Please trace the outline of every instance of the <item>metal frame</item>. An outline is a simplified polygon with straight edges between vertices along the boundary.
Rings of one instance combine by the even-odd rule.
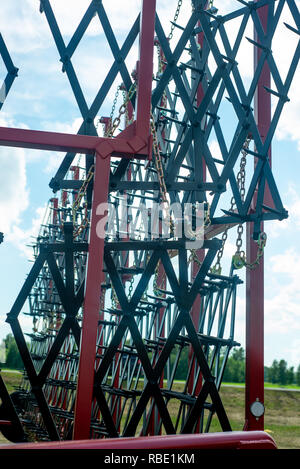
[[[145,414],[144,433],[162,432],[162,425],[167,433],[190,433],[204,428],[204,411],[209,409],[208,428],[213,414],[217,415],[223,432],[231,430],[218,390],[230,348],[235,345],[232,328],[229,339],[224,339],[224,327],[230,298],[239,282],[236,278],[209,277],[209,270],[222,242],[214,237],[231,224],[251,222],[253,240],[258,238],[262,221],[285,218],[287,213],[282,204],[268,158],[271,142],[299,60],[299,42],[285,81],[281,79],[270,47],[283,7],[287,3],[299,30],[299,14],[293,0],[279,0],[276,9],[274,1],[242,2],[243,8],[222,17],[216,16],[214,10],[206,10],[206,1],[194,0],[191,17],[182,31],[178,42],[172,50],[156,13],[156,0],[144,0],[140,14],[120,49],[101,1],[93,0],[68,45],[64,43],[49,0],[41,0],[41,11],[45,14],[62,62],[83,119],[77,135],[18,129],[0,128],[0,145],[67,152],[50,185],[54,191],[80,190],[82,183],[78,175],[68,179],[75,155],[86,154],[85,177],[94,163],[96,170],[85,194],[90,224],[77,242],[73,240],[73,225],[66,222],[67,207],[61,213],[53,201],[53,226],[60,234],[54,236],[54,242],[42,240],[37,244],[35,263],[8,317],[23,359],[34,402],[38,405],[37,418],[41,437],[55,440],[73,435],[73,439],[86,439],[92,436],[134,436]],[[98,203],[115,200],[125,191],[134,203],[145,199],[160,200],[160,186],[152,155],[151,112],[154,117],[156,132],[160,146],[166,187],[171,202],[206,202],[211,192],[210,214],[212,226],[207,230],[204,246],[197,254],[201,265],[193,263],[193,280],[189,281],[190,269],[185,240],[152,240],[145,229],[140,240],[102,240],[96,234]],[[115,61],[89,109],[79,84],[71,58],[94,14],[98,16]],[[61,316],[51,340],[43,345],[44,362],[35,367],[31,352],[27,348],[18,317],[27,297],[31,298],[32,288],[45,280],[46,290],[52,289],[60,306],[57,311]],[[99,137],[94,121],[109,90],[120,72],[125,92],[129,93],[133,83],[124,61],[139,33],[140,54],[137,67],[137,93],[131,97],[131,113],[135,107],[135,120],[115,137]],[[144,314],[143,295],[160,265],[161,275],[170,286],[173,321],[166,337],[145,337],[137,319]],[[174,347],[189,344],[191,350],[189,380],[185,395],[175,396],[171,388],[163,389],[163,373]],[[237,53],[248,21],[253,22],[256,33],[254,48],[260,51],[251,85],[246,93],[236,61]],[[264,135],[251,105],[267,66],[277,89],[265,88],[264,93],[276,95],[279,100],[271,120],[264,122]],[[254,150],[248,149],[248,156],[256,162],[245,198],[241,197],[234,170],[245,140],[251,134]],[[129,350],[135,353],[135,364],[144,372],[144,387],[141,391],[121,388],[124,376],[123,357],[128,361]],[[238,122],[232,140],[227,145],[218,112],[226,92]],[[208,310],[211,326],[216,315],[218,301],[220,305],[218,336],[210,337],[210,326],[203,335],[201,323]],[[164,65],[152,91],[153,65],[153,47],[156,41]],[[74,362],[71,368],[60,366],[61,352],[71,358],[74,342],[67,342],[71,329],[79,355],[79,363]],[[106,319],[106,306],[100,303],[108,289],[115,293],[117,306],[108,312],[118,319]],[[234,45],[230,46],[225,26],[239,16],[242,20]],[[228,182],[236,205],[234,212],[222,208],[222,196]],[[170,397],[177,397],[181,403],[176,426],[172,422],[167,405]],[[222,160],[215,159],[208,147],[214,131],[222,154]],[[129,398],[132,404],[124,428],[120,431],[122,413]],[[126,282],[138,275],[140,280],[128,295]],[[266,36],[261,21],[261,12],[268,6]],[[222,344],[227,347],[224,361],[220,371],[220,351]],[[74,254],[88,252],[88,260],[84,257],[74,264]],[[54,390],[62,376],[66,378],[65,389]],[[253,357],[253,343],[250,339],[247,367]],[[218,293],[214,308],[209,299],[215,288]],[[261,383],[255,378],[248,401]],[[177,254],[178,276],[172,264],[174,250]],[[179,120],[176,109],[180,102],[185,111]],[[217,69],[209,69],[208,57],[213,57]],[[191,55],[189,60],[179,64],[188,48]],[[166,298],[162,315],[167,311],[169,298],[163,289]],[[248,430],[255,424],[247,413]],[[64,222],[64,234],[59,227],[58,217]],[[217,33],[225,51],[225,57],[216,38]],[[128,331],[131,337],[130,347],[125,343]],[[114,385],[106,383],[111,371]],[[83,303],[83,318],[76,317]],[[196,319],[199,306],[202,310],[198,325]],[[69,377],[78,376],[77,387]],[[84,281],[78,272],[86,268]],[[75,293],[74,279],[81,281]],[[225,288],[231,292],[224,303]],[[163,332],[164,325],[158,323],[157,331]],[[32,308],[40,308],[39,298]],[[212,374],[216,363],[217,379]],[[213,349],[212,363],[208,352]],[[129,263],[133,253],[134,267]],[[190,173],[185,178],[182,168]],[[143,168],[140,160],[147,160]],[[251,278],[258,279],[256,271]],[[152,346],[151,361],[148,355]]]

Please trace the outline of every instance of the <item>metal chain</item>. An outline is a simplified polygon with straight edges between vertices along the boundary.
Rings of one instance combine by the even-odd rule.
[[[265,232],[261,232],[257,241],[258,247],[257,256],[254,262],[247,262],[245,251],[242,250],[244,226],[241,222],[237,228],[236,251],[232,258],[233,265],[237,269],[244,267],[251,269],[255,269],[259,264],[260,260],[263,255],[267,239],[267,236]],[[251,141],[251,137],[247,137],[241,152],[240,169],[237,175],[237,182],[242,202],[245,198],[246,164],[246,158],[248,149]],[[215,265],[211,270],[212,273],[221,274],[221,259],[223,255],[225,244],[227,239],[229,226],[227,226],[222,236],[222,245],[217,255],[217,261]],[[232,197],[230,211],[233,211],[236,204],[234,197]]]
[[[267,238],[267,236],[265,232],[263,232],[259,234],[259,236],[257,242],[258,247],[257,254],[256,258],[252,263],[247,261],[245,251],[241,250],[237,251],[233,257],[232,261],[235,268],[238,269],[245,267],[252,270],[256,268],[260,264],[260,260],[264,253],[264,249],[266,244]]]
[[[201,239],[205,232],[205,228],[206,228],[211,225],[210,212],[210,206],[207,202],[207,209],[204,214],[204,218],[203,229],[201,228],[199,232],[199,236],[197,238],[197,234],[196,232],[196,237],[194,232],[188,230],[187,233],[190,237],[191,238]],[[195,248],[190,250],[190,255],[188,261],[188,265],[192,260],[200,267],[202,264],[198,258]],[[186,229],[188,227],[185,227],[185,231]]]
[[[222,236],[222,245],[217,254],[217,259],[216,263],[211,269],[211,273],[217,274],[220,275],[222,271],[221,262],[221,260],[223,256],[224,250],[228,235],[228,226],[223,233]]]
[[[153,114],[151,113],[150,125],[152,137],[153,137],[153,146],[154,160],[158,178],[160,190],[161,198],[164,203],[168,204],[166,184],[165,185],[164,173],[162,165],[160,150],[155,125],[155,120]]]
[[[121,118],[127,111],[127,107],[128,103],[136,92],[136,82],[133,82],[127,94],[127,96],[124,100],[119,109],[119,111],[118,116],[117,116],[113,119],[112,120],[113,114],[113,112],[111,115],[110,122],[107,130],[105,134],[105,137],[112,137],[115,131],[120,124],[121,120]],[[114,102],[115,104],[115,99]]]
[[[251,137],[247,137],[243,145],[241,152],[240,168],[236,178],[242,202],[244,201],[245,195],[245,187],[246,173],[245,169],[247,160],[246,159],[247,151],[249,147],[251,141]],[[220,249],[217,254],[217,260],[215,265],[211,268],[211,272],[217,274],[221,274],[222,269],[221,265],[221,261],[224,251],[225,244],[227,240],[228,234],[229,226],[227,226],[223,233],[222,238],[222,245]],[[239,223],[237,230],[238,235],[237,237],[236,244],[237,250],[235,255],[237,255],[236,260],[237,260],[240,252],[241,252],[243,229],[243,225]],[[233,212],[236,204],[234,196],[231,199],[231,205],[229,211]]]
[[[132,275],[129,285],[128,294],[128,299],[130,300],[132,296],[133,287],[134,279],[134,275]]]
[[[153,290],[154,294],[158,297],[162,297],[164,296],[163,293],[158,290],[162,288],[161,287],[158,283],[159,271],[160,261],[159,261],[156,266],[154,274],[153,285]]]
[[[151,132],[153,139],[153,147],[154,159],[157,173],[159,182],[161,198],[163,202],[167,205],[169,210],[169,202],[167,196],[167,190],[165,182],[164,175],[161,158],[160,151],[155,124],[154,117],[151,112],[151,120],[150,122]],[[211,224],[210,215],[210,208],[208,203],[207,205],[207,209],[205,213],[204,226],[206,227]],[[195,234],[193,231],[193,237]],[[171,222],[172,224],[172,219]]]
[[[168,38],[170,42],[173,37],[174,29],[175,29],[175,25],[177,21],[180,11],[183,1],[184,0],[178,0],[178,2],[174,17],[173,21],[171,25],[171,29]]]
[[[237,229],[236,252],[232,259],[233,264],[236,269],[239,269],[245,266],[247,268],[251,269],[255,269],[259,265],[261,257],[263,256],[264,249],[267,240],[267,236],[265,232],[260,233],[259,237],[257,241],[258,247],[257,256],[254,262],[247,262],[245,251],[241,249],[243,241],[242,238],[244,230],[243,224],[239,224]],[[240,166],[240,170],[238,174],[237,179],[240,190],[241,198],[244,202],[245,194],[245,171],[247,150],[249,146],[251,138],[248,138],[243,146],[242,155]]]
[[[129,99],[128,101],[128,95],[126,91],[124,89],[123,94],[123,104],[127,105],[126,106],[125,119],[125,127],[128,127],[134,120],[134,114],[133,112],[131,120],[129,117],[128,106]]]
[[[105,134],[106,137],[112,137],[116,129],[119,125],[122,117],[127,111],[127,106],[129,101],[132,97],[136,91],[136,84],[134,81],[127,94],[127,95],[119,109],[119,115],[113,119],[113,117],[120,89],[120,85],[118,86],[113,103],[112,110],[110,116],[110,124]],[[94,164],[90,169],[87,176],[80,189],[77,197],[72,207],[73,223],[75,227],[76,221],[76,214],[79,208],[81,201],[85,194],[89,183],[93,177],[94,173]],[[87,206],[85,203],[85,215],[83,220],[80,225],[73,234],[74,238],[78,236],[86,227],[89,221],[88,219]]]
[[[79,190],[77,197],[75,201],[72,206],[72,212],[73,224],[75,227],[76,221],[76,216],[83,198],[86,193],[88,186],[94,175],[94,166],[93,164],[90,168],[86,178]],[[74,231],[73,236],[74,238],[78,236],[87,226],[89,222],[88,217],[87,204],[84,205],[85,211],[84,217],[78,228]]]
[[[242,149],[241,154],[242,154],[240,164],[240,169],[237,175],[237,181],[240,194],[242,202],[244,201],[245,195],[245,187],[246,171],[245,173],[247,151],[249,147],[251,139],[248,137],[245,142]],[[236,251],[235,256],[237,261],[242,252],[241,250],[242,245],[243,241],[242,238],[244,230],[243,224],[239,224],[237,228]]]
[[[191,227],[190,225],[186,224],[185,229],[186,234],[188,235],[190,239],[193,239],[200,240],[204,234],[203,231],[206,228],[211,225],[210,212],[210,207],[208,203],[207,204],[207,209],[204,213],[204,219],[203,226],[198,232],[194,232]]]
[[[111,299],[112,307],[113,309],[117,309],[118,304],[119,306],[119,301],[114,288],[111,284]]]
[[[150,124],[151,132],[153,139],[153,146],[154,160],[160,188],[160,193],[162,201],[166,206],[166,210],[169,216],[170,224],[170,229],[172,236],[174,233],[174,223],[171,217],[170,208],[169,202],[167,196],[167,190],[165,182],[164,173],[161,157],[157,134],[155,126],[155,122],[153,114],[151,112]]]

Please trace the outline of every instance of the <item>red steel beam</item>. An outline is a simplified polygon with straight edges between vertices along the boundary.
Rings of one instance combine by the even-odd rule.
[[[247,269],[246,276],[246,375],[245,398],[245,430],[264,430],[264,415],[259,416],[253,414],[253,405],[263,412],[264,394],[264,258],[262,257],[259,264],[255,270]],[[266,61],[258,83],[255,99],[255,116],[258,128],[262,140],[264,143],[271,121],[271,95],[264,90],[264,86],[270,88],[270,70]],[[258,250],[257,243],[253,241],[253,223],[247,223],[246,238],[246,244],[247,258],[252,262],[256,259]],[[265,32],[267,31],[268,5],[258,9],[258,14],[263,28]],[[261,53],[260,47],[254,47],[254,66],[256,69]],[[268,201],[268,192],[264,202],[268,205],[272,205],[272,201]],[[255,31],[255,33],[255,41],[260,42]],[[271,152],[269,152],[269,159],[271,165]],[[256,195],[252,203],[256,204]],[[263,231],[263,222],[261,225],[261,231]]]
[[[99,217],[97,210],[99,204],[103,203],[107,203],[110,166],[110,159],[100,160],[96,158],[94,177],[94,187],[92,205],[91,223],[89,233],[89,246],[86,276],[81,339],[75,410],[73,437],[75,439],[86,439],[90,437],[90,426],[94,380],[97,336],[98,322],[100,318],[100,310],[101,284],[103,280],[103,264],[104,238],[97,235],[97,224]]]
[[[185,450],[190,449],[194,450],[203,449],[271,449],[275,450],[277,447],[271,436],[262,431],[255,431],[251,432],[233,432],[196,434],[165,435],[142,437],[134,437],[115,439],[102,439],[74,441],[70,441],[39,443],[23,443],[0,446],[1,449],[84,449],[108,449],[117,451],[122,450],[133,450],[135,449],[140,450]]]
[[[151,111],[151,106],[152,86],[153,80],[152,76],[153,72],[153,52],[155,27],[156,5],[156,0],[143,0],[140,24],[140,54],[137,69],[137,92],[136,115],[136,134],[146,141],[149,137],[150,127],[150,122],[149,118]]]
[[[113,154],[124,153],[129,156],[138,154],[145,155],[149,155],[149,142],[136,135],[135,127],[134,123],[123,131],[115,139],[91,136],[75,134],[71,134],[14,128],[0,127],[0,146],[8,146],[35,149],[52,151],[67,152],[89,154],[99,153],[103,159]]]

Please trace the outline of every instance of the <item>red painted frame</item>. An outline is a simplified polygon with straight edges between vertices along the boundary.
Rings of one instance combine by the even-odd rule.
[[[126,449],[126,455],[131,450],[180,450],[178,451],[191,449],[194,450],[209,449],[213,450],[218,449],[277,449],[277,446],[271,436],[264,432],[259,431],[253,432],[233,432],[198,434],[165,435],[141,437],[134,437],[115,439],[100,439],[90,440],[37,443],[16,444],[1,446],[0,449],[93,449],[121,451]]]
[[[264,430],[264,415],[256,418],[251,411],[251,405],[256,402],[264,403],[264,258],[262,257],[258,266],[253,270],[247,269],[246,276],[246,366],[245,409],[245,430]],[[264,143],[271,121],[271,95],[264,90],[264,86],[270,88],[270,70],[267,62],[265,62],[259,81],[255,98],[255,116],[259,132]],[[257,243],[253,241],[253,223],[247,223],[246,242],[247,258],[252,262],[256,259],[258,250]],[[266,33],[268,18],[268,5],[259,8],[258,13],[263,28]],[[261,53],[260,48],[254,47],[254,68],[259,61]],[[272,200],[267,189],[264,203],[269,206],[272,206]],[[271,151],[269,151],[269,160],[271,166]],[[254,39],[258,42],[260,41],[256,36]],[[263,231],[263,222],[261,225],[261,231]],[[254,197],[253,204],[256,200],[256,197]]]
[[[95,176],[90,239],[89,244],[89,260],[87,270],[83,325],[74,427],[74,439],[89,439],[89,426],[90,422],[94,372],[94,360],[96,349],[96,333],[100,304],[100,288],[102,276],[102,257],[104,241],[96,236],[96,209],[99,204],[107,201],[110,156],[133,158],[150,158],[152,151],[152,140],[149,130],[153,65],[153,52],[156,0],[143,0],[141,17],[140,54],[137,70],[137,96],[136,121],[129,126],[114,139],[88,136],[0,127],[0,145],[65,152],[95,154]],[[263,417],[257,419],[250,413],[250,405],[257,399],[264,401],[263,362],[263,314],[263,262],[257,270],[248,272],[247,276],[246,372],[246,418],[245,429],[250,430],[263,429]],[[270,103],[268,94],[258,92],[257,120],[262,137],[269,122]],[[251,224],[247,231],[247,246],[250,259],[255,258],[257,246],[251,239]],[[259,91],[263,84],[269,87],[270,72],[266,64],[259,86]],[[267,6],[258,10],[264,27],[267,20]],[[255,51],[258,57],[259,51]]]

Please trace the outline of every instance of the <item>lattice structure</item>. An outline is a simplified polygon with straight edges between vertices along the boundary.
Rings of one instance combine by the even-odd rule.
[[[135,20],[121,47],[109,22],[109,15],[101,1],[92,1],[69,43],[65,44],[49,0],[41,0],[41,12],[45,14],[67,76],[83,119],[77,136],[73,136],[0,128],[0,144],[66,151],[64,159],[49,186],[56,192],[61,191],[61,204],[56,197],[51,200],[48,220],[42,228],[35,247],[35,262],[7,318],[16,339],[25,367],[24,381],[19,391],[25,417],[25,428],[38,439],[96,438],[169,433],[187,433],[207,431],[215,414],[222,431],[232,430],[218,392],[230,350],[236,344],[234,337],[236,287],[241,282],[232,268],[228,277],[210,270],[216,255],[222,248],[222,241],[215,237],[231,226],[253,223],[254,240],[259,240],[262,221],[286,218],[269,160],[271,142],[299,60],[299,42],[285,80],[280,74],[271,51],[271,44],[284,7],[288,8],[296,26],[288,26],[291,34],[299,32],[299,13],[293,0],[242,2],[243,8],[221,17],[202,0],[192,1],[190,17],[186,25],[172,24],[180,33],[177,42],[165,33],[155,9],[155,1],[143,2],[142,15]],[[92,104],[88,107],[72,62],[72,57],[94,15],[98,17],[114,61]],[[171,228],[167,237],[154,237],[141,213],[145,208],[161,201],[166,205],[192,203],[195,209],[193,224],[196,219],[197,203],[204,203],[205,221],[204,245],[196,249],[187,246],[187,238],[176,236]],[[265,86],[263,93],[277,97],[275,110],[262,136],[252,104],[261,90],[262,76],[267,65],[275,86]],[[236,58],[247,26],[250,22],[255,30],[254,39],[249,39],[257,53],[254,73],[248,89],[244,85]],[[95,238],[97,205],[108,200],[114,209],[108,216],[108,224],[117,229],[108,233],[101,246]],[[101,107],[110,89],[115,86],[120,74],[122,82],[117,90],[125,98],[118,117],[101,116]],[[27,300],[34,326],[29,349],[21,329],[19,316]],[[136,72],[127,69],[125,60],[139,36],[141,52]],[[256,164],[247,173],[247,183],[237,178],[241,151]],[[121,231],[123,198],[131,212],[126,221],[136,228],[136,239]],[[234,130],[228,135],[221,113],[225,98],[233,116]],[[182,389],[176,388],[176,370],[181,362],[186,361],[186,382]],[[149,114],[139,104],[145,95],[144,85],[149,83],[151,95]],[[234,39],[230,37],[231,22],[237,19],[241,22]],[[211,148],[212,137],[216,139],[221,155],[216,158]],[[261,12],[267,10],[267,30],[262,27]],[[158,65],[151,71],[154,47],[157,51]],[[78,163],[79,154],[86,154],[84,168]],[[184,220],[172,213],[173,223],[181,224]],[[89,353],[93,360],[83,363]],[[100,137],[101,122],[105,127]]]

